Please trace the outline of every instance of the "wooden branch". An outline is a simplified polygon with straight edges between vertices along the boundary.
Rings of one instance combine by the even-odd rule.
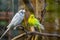
[[[24,3],[30,12],[34,13],[34,8],[30,1],[31,0],[23,0]]]
[[[33,32],[27,32],[28,35],[38,35],[43,36],[54,37],[60,37],[60,35],[56,34],[53,34],[45,33]],[[12,40],[15,40],[22,37],[26,35],[26,33],[22,33],[24,34],[21,34],[13,38]]]
[[[26,33],[22,33],[24,34],[21,34],[13,38],[12,40],[15,40],[25,35],[26,35]]]
[[[36,16],[38,19],[38,0],[36,0]]]

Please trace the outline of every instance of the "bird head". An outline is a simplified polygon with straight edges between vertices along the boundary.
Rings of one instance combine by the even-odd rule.
[[[18,13],[22,16],[26,15],[25,14],[25,9],[21,9]]]
[[[25,9],[22,9],[18,12],[21,13],[25,13]]]
[[[34,18],[35,17],[33,13],[32,15],[31,13],[30,18]]]

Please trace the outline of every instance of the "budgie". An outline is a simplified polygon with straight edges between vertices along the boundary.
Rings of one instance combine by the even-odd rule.
[[[37,18],[35,18],[34,14],[31,14],[28,20],[28,24],[35,27],[40,31],[40,29],[44,30],[44,26],[41,24],[40,23]]]
[[[41,32],[41,29],[44,30],[44,26],[41,24],[40,23],[38,19],[36,18],[35,18],[34,14],[31,14],[28,20],[28,24],[30,25],[31,30],[35,31],[37,30],[32,30],[35,28],[39,31],[37,32]],[[35,40],[38,40],[38,35],[36,35],[35,38]],[[32,36],[32,40],[34,40],[34,36]]]
[[[25,14],[25,9],[22,9],[18,11],[12,19],[10,23],[7,27],[7,29],[0,38],[1,39],[9,30],[12,26],[15,26],[20,24],[24,18]]]

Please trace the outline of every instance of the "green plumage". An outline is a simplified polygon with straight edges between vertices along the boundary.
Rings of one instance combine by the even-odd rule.
[[[37,20],[33,14],[31,14],[28,20],[28,24],[31,26],[33,26],[37,28],[39,31],[40,29],[40,21],[39,23],[38,18]]]

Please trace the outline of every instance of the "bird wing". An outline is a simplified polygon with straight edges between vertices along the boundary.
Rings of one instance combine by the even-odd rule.
[[[36,23],[37,27],[42,29],[43,30],[44,30],[44,26],[35,18]]]

